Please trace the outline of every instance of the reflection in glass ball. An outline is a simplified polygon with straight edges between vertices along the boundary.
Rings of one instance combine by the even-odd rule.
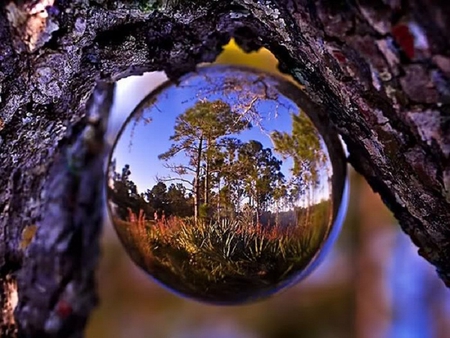
[[[252,69],[233,66],[208,66],[181,78],[178,84],[168,82],[149,95],[134,111],[121,131],[110,158],[107,193],[110,216],[121,241],[135,263],[168,288],[182,295],[202,301],[221,304],[238,304],[264,298],[304,278],[315,266],[337,235],[345,213],[347,184],[345,158],[337,135],[328,123],[325,115],[316,109],[297,86],[283,78]]]

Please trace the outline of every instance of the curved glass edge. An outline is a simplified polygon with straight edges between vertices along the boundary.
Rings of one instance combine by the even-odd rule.
[[[348,209],[350,184],[348,176],[347,166],[345,170],[346,174],[342,191],[341,202],[334,222],[331,226],[329,232],[324,240],[324,244],[303,271],[293,279],[289,280],[263,295],[256,297],[249,297],[238,303],[228,302],[218,302],[199,299],[185,294],[174,289],[166,285],[150,274],[142,267],[134,261],[128,253],[127,254],[134,263],[148,276],[159,285],[171,293],[187,299],[206,304],[224,306],[236,306],[254,303],[265,299],[300,282],[311,274],[323,261],[334,245],[342,228],[346,215]],[[129,119],[134,115],[136,111],[145,109],[149,97],[173,84],[171,80],[166,80],[150,92],[135,108],[124,122],[121,128],[117,133],[113,143],[108,149],[109,155],[105,164],[104,172],[107,178],[108,166],[115,148],[117,141],[120,137],[123,130]],[[197,73],[202,73],[214,68],[218,69],[231,66],[238,69],[255,73],[264,71],[259,69],[255,69],[249,66],[235,65],[205,65],[196,70]],[[111,213],[110,207],[107,202],[107,179],[105,182],[103,192],[105,211],[105,218],[109,218]],[[279,74],[269,74],[278,81],[288,81]],[[191,75],[187,74],[179,78],[181,80]],[[340,135],[338,135],[341,141],[341,146],[344,146]],[[297,86],[297,83],[288,82]],[[345,146],[343,151],[347,153]],[[117,235],[121,242],[121,238]]]
[[[331,230],[327,237],[324,241],[324,245],[320,249],[316,257],[314,257],[310,265],[306,267],[304,271],[292,282],[293,284],[298,282],[302,280],[311,274],[323,261],[334,245],[339,235],[346,217],[349,202],[350,190],[350,180],[347,174],[344,185],[340,206],[335,220],[331,227]]]

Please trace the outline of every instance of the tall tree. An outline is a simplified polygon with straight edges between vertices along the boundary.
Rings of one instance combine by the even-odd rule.
[[[217,157],[218,161],[217,165],[221,168],[217,170],[218,196],[218,203],[219,219],[221,214],[225,217],[234,219],[239,208],[240,200],[242,196],[241,181],[239,173],[239,167],[238,152],[242,145],[242,141],[236,138],[229,137],[219,140],[220,155]]]
[[[145,193],[142,194],[146,201],[146,205],[142,208],[146,211],[146,215],[150,216],[154,216],[156,212],[159,217],[163,213],[168,216],[175,216],[184,217],[193,216],[193,209],[192,194],[188,194],[186,187],[180,183],[172,183],[168,188],[165,183],[160,181],[155,184],[151,189],[147,189]]]
[[[281,154],[284,159],[290,159],[294,162],[291,170],[292,176],[290,184],[292,186],[291,190],[291,194],[295,199],[306,193],[312,193],[319,181],[319,175],[321,171],[326,173],[330,168],[326,168],[327,155],[321,143],[322,138],[314,125],[303,111],[298,114],[292,114],[292,130],[290,133],[286,132],[274,131],[271,136],[275,151]],[[311,195],[306,197],[312,198]]]
[[[180,183],[171,184],[168,189],[167,194],[167,198],[169,209],[168,214],[180,217],[188,217],[193,216],[193,204],[192,197],[188,195],[184,185]]]
[[[148,202],[151,206],[154,212],[155,211],[160,212],[164,210],[166,212],[168,211],[168,207],[169,203],[167,193],[167,187],[165,183],[163,182],[158,182],[150,189],[152,190],[147,190],[146,195]]]
[[[260,141],[251,140],[240,147],[238,159],[240,166],[239,175],[243,184],[243,188],[247,195],[250,207],[254,207],[256,211],[256,221],[258,225],[262,209],[267,207],[274,197],[274,193],[284,183],[284,176],[281,171],[281,166],[282,162],[273,155],[270,148],[264,148]]]
[[[243,120],[239,114],[232,111],[230,106],[221,100],[217,100],[211,102],[204,100],[197,103],[176,118],[174,129],[174,133],[169,139],[174,142],[169,149],[164,153],[159,155],[159,159],[167,161],[173,158],[180,153],[188,159],[188,164],[167,165],[177,174],[183,176],[193,177],[192,182],[194,201],[194,220],[198,220],[202,194],[201,187],[201,180],[204,184],[203,203],[208,207],[211,172],[211,163],[218,153],[217,143],[218,139],[229,135],[238,133],[245,129],[250,127],[249,122]],[[190,183],[185,177],[184,181]]]
[[[128,215],[128,209],[132,209],[133,213],[138,214],[141,207],[142,207],[143,201],[141,201],[142,197],[138,193],[136,184],[130,178],[131,174],[130,165],[125,164],[120,173],[115,171],[113,178],[113,188],[109,192],[113,203],[115,203],[117,207],[117,211],[120,218],[125,219]]]

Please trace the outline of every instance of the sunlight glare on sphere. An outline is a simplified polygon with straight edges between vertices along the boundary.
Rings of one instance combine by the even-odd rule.
[[[301,280],[315,268],[336,238],[345,214],[347,195],[346,163],[340,140],[328,122],[326,114],[316,109],[296,85],[282,77],[252,68],[216,65],[204,67],[179,79],[177,84],[168,81],[143,100],[125,123],[113,148],[109,163],[108,180],[106,184],[109,214],[120,239],[133,261],[162,285],[183,296],[215,304],[240,304],[265,298]]]

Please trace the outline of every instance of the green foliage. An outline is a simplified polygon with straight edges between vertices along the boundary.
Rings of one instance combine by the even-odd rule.
[[[192,198],[187,192],[185,187],[181,183],[172,184],[168,187],[164,182],[157,182],[151,189],[147,189],[144,193],[138,194],[136,184],[130,180],[131,171],[129,165],[125,165],[120,174],[115,172],[113,167],[110,172],[114,172],[113,177],[113,187],[108,187],[108,197],[117,207],[117,215],[122,219],[129,219],[130,211],[136,216],[143,212],[144,218],[151,219],[156,211],[160,218],[163,213],[168,216],[173,215],[181,217],[188,217],[193,215],[193,202]]]
[[[269,148],[263,148],[262,144],[255,140],[244,143],[231,136],[251,127],[250,123],[246,121],[237,113],[232,111],[229,105],[220,100],[215,101],[200,101],[184,113],[178,116],[175,123],[174,133],[169,139],[174,142],[166,152],[159,155],[161,160],[168,161],[180,153],[189,159],[189,165],[168,165],[174,173],[183,176],[194,177],[191,183],[194,201],[194,216],[208,220],[211,216],[213,197],[219,208],[217,218],[234,214],[239,209],[243,196],[247,197],[250,205],[257,210],[257,223],[259,215],[263,209],[270,205],[275,197],[282,198],[288,191],[280,187],[284,182],[284,176],[281,172],[281,161],[274,156]]]
[[[130,178],[131,172],[130,167],[128,164],[123,167],[121,173],[115,173],[115,164],[113,161],[112,165],[111,172],[114,173],[112,178],[114,183],[113,184],[113,190],[110,186],[108,193],[112,200],[118,207],[118,214],[124,219],[128,213],[128,208],[134,211],[133,212],[137,213],[141,208],[145,208],[145,202],[138,194],[136,185]]]
[[[211,214],[211,208],[208,204],[204,204],[204,203],[200,205],[199,212],[199,218],[200,220],[204,220],[208,219],[210,214]]]
[[[318,179],[318,171],[324,164],[326,160],[326,155],[320,143],[320,137],[318,132],[308,117],[303,112],[297,115],[292,114],[292,133],[276,131],[272,133],[271,138],[274,144],[276,151],[282,154],[283,158],[292,158],[294,164],[291,170],[294,177],[299,178],[308,184],[315,184]]]
[[[162,1],[160,0],[139,0],[137,1],[138,5],[138,8],[143,11],[147,12],[148,11],[152,11],[156,9],[160,6]]]
[[[278,186],[284,182],[284,176],[281,172],[281,167],[282,161],[278,160],[272,153],[271,148],[264,148],[260,142],[254,140],[250,140],[239,148],[238,155],[239,170],[238,171],[243,184],[243,189],[250,198],[250,205],[255,204],[258,213],[271,202]]]
[[[213,152],[218,138],[242,131],[250,126],[248,122],[242,121],[239,114],[232,111],[229,105],[219,100],[211,102],[207,101],[201,101],[181,115],[177,116],[174,129],[174,134],[169,138],[174,142],[168,151],[158,156],[160,159],[167,160],[173,157],[180,152],[184,152],[190,157],[191,165],[197,165],[198,162],[205,160],[205,155],[199,151],[209,152]]]
[[[237,133],[252,126],[246,121],[242,120],[240,115],[232,110],[228,104],[220,100],[210,101],[200,101],[177,117],[174,128],[174,133],[169,139],[174,142],[168,150],[157,157],[162,160],[168,161],[181,153],[189,159],[189,165],[170,165],[173,172],[180,176],[193,175],[192,189],[194,201],[194,218],[200,217],[200,209],[202,204],[206,205],[210,204],[210,194],[213,184],[218,182],[224,157],[220,150],[221,145],[225,144],[232,145],[234,139],[228,136]]]
[[[179,183],[175,184],[171,184],[167,192],[167,196],[168,206],[166,213],[168,215],[175,215],[181,217],[188,217],[193,215],[193,202],[192,198],[187,194],[186,189],[182,184]]]

